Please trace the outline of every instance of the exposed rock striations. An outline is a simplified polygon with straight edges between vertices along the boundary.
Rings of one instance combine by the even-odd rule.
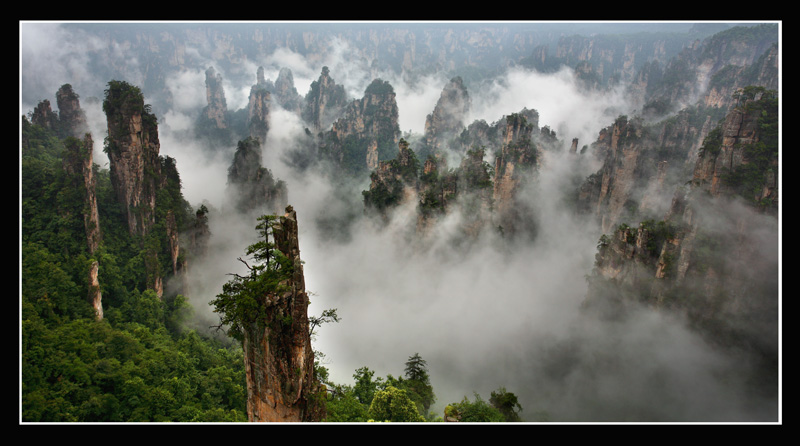
[[[315,134],[327,129],[340,115],[342,111],[347,105],[347,98],[343,85],[337,85],[330,75],[328,67],[323,67],[319,78],[311,83],[309,91],[305,98],[305,105],[301,113],[302,119],[311,126],[312,130]]]
[[[388,82],[376,78],[366,89],[363,98],[352,101],[344,109],[343,116],[334,122],[330,130],[325,134],[319,151],[341,171],[351,174],[361,174],[375,168],[380,161],[389,159],[396,154],[396,149],[401,134],[398,122],[399,114],[394,90]]]
[[[143,258],[147,272],[146,286],[161,297],[164,291],[164,278],[168,270],[175,274],[182,268],[178,243],[178,214],[183,212],[183,198],[180,191],[180,179],[173,159],[159,156],[160,146],[157,119],[151,112],[149,105],[145,105],[140,89],[125,82],[110,81],[103,104],[107,119],[108,136],[105,149],[109,159],[111,181],[118,200],[125,212],[130,235],[138,239],[141,246],[148,252]],[[159,205],[159,194],[163,190],[169,197],[168,201]],[[166,270],[161,263],[163,258],[168,258],[172,268]],[[162,244],[168,247],[166,251],[162,251],[157,247]],[[157,225],[157,217],[159,222],[163,221],[164,225]]]
[[[247,391],[247,419],[252,422],[289,422],[320,421],[324,413],[320,384],[314,374],[314,356],[311,344],[307,311],[309,301],[305,287],[302,262],[300,258],[297,217],[295,211],[289,206],[284,214],[271,225],[275,248],[285,256],[292,266],[291,274],[280,284],[282,291],[263,297],[264,322],[253,324],[242,331]]]
[[[222,75],[216,72],[213,67],[209,67],[205,72],[206,78],[206,91],[207,105],[203,113],[208,122],[212,123],[216,129],[224,129],[228,128],[226,116],[228,112],[224,89],[222,83]]]
[[[93,143],[91,135],[87,133],[82,141],[72,137],[65,139],[65,156],[63,160],[63,167],[68,177],[73,179],[72,187],[83,192],[83,215],[88,251],[89,255],[93,255],[99,247],[101,240],[100,224],[97,203],[96,181],[93,169]],[[89,300],[93,307],[98,320],[103,318],[102,298],[98,276],[99,263],[93,259],[88,274]]]

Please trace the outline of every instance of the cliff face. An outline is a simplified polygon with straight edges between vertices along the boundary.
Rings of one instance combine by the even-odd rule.
[[[249,137],[256,138],[261,142],[265,142],[270,125],[270,120],[269,120],[271,104],[271,93],[265,88],[257,85],[252,87],[249,98],[248,107],[248,123]]]
[[[56,94],[57,104],[59,111],[59,119],[61,126],[61,131],[64,136],[70,136],[81,137],[88,131],[88,127],[85,114],[81,108],[78,95],[73,92],[71,85],[66,84],[61,86]]]
[[[303,98],[299,94],[295,88],[293,75],[291,69],[283,67],[279,70],[279,74],[274,83],[274,87],[273,94],[277,103],[284,109],[291,112],[299,114],[303,106]]]
[[[417,174],[419,167],[419,163],[413,151],[409,149],[409,145],[405,140],[401,139],[398,146],[399,150],[396,158],[388,161],[381,161],[370,177],[371,181],[369,190],[363,192],[365,205],[368,211],[377,211],[385,220],[389,210],[405,201],[416,199],[417,179]]]
[[[105,150],[108,155],[111,181],[119,202],[125,210],[129,232],[146,250],[144,262],[147,273],[146,287],[154,290],[159,297],[163,296],[165,272],[161,264],[166,257],[171,265],[171,274],[176,274],[186,266],[179,262],[180,252],[177,217],[174,212],[182,212],[183,197],[180,192],[180,180],[174,160],[168,157],[162,158],[159,154],[160,147],[157,120],[150,110],[138,88],[123,82],[111,81],[103,105],[107,120],[108,135]],[[157,209],[159,191],[164,191],[171,196],[172,207],[167,206]],[[158,244],[147,243],[150,236],[159,239]],[[167,246],[166,252],[155,248],[160,244]],[[163,219],[163,226],[156,225],[156,219]]]
[[[470,97],[461,77],[455,77],[445,86],[432,113],[426,117],[424,132],[424,142],[430,152],[435,153],[445,147],[448,141],[461,133],[465,126],[464,122],[470,107]]]
[[[645,109],[655,106],[663,111],[680,109],[689,104],[701,103],[707,106],[727,109],[733,105],[732,95],[737,89],[756,84],[772,90],[778,90],[777,41],[777,27],[773,25],[760,25],[749,28],[736,27],[713,35],[702,41],[698,40],[682,49],[679,54],[662,64],[651,64],[646,66],[647,75],[638,76],[638,90],[646,92],[642,100]]]
[[[49,100],[45,99],[45,100],[40,101],[34,109],[31,117],[31,121],[34,125],[38,125],[55,131],[59,128],[59,119],[58,114],[52,111],[51,105]]]
[[[225,97],[221,74],[216,73],[213,67],[209,67],[205,72],[206,78],[206,90],[207,106],[204,112],[205,117],[216,126],[217,129],[223,129],[227,128],[227,121],[226,117],[227,111],[227,105]]]
[[[91,135],[87,133],[82,142],[72,137],[65,140],[66,155],[63,160],[63,167],[68,176],[74,179],[73,188],[81,190],[84,198],[83,217],[89,255],[95,254],[101,241],[100,223],[97,204],[96,183],[93,170],[93,143]],[[103,318],[102,298],[98,276],[99,265],[97,261],[93,261],[88,272],[89,300],[93,307],[98,320]]]
[[[228,172],[228,183],[229,193],[235,209],[240,212],[248,212],[254,210],[264,211],[271,213],[286,206],[288,198],[287,190],[284,182],[274,178],[269,170],[261,164],[261,142],[257,139],[249,138],[239,142],[231,165]]]
[[[322,70],[320,77],[315,81],[311,83],[310,89],[305,98],[305,105],[301,115],[304,121],[310,125],[315,134],[328,128],[340,114],[347,104],[347,100],[345,91],[343,85],[337,85],[330,75],[328,67],[326,65]]]
[[[112,182],[119,201],[126,211],[129,233],[137,235],[146,235],[154,223],[154,212],[157,188],[161,174],[161,165],[159,159],[160,146],[156,118],[145,107],[143,98],[139,92],[119,83],[111,82],[103,107],[107,117],[108,139],[106,150],[109,157],[109,163]]]
[[[255,324],[242,332],[247,390],[247,419],[252,422],[287,422],[320,421],[324,413],[320,385],[314,375],[314,357],[310,339],[307,309],[309,301],[305,288],[302,263],[299,249],[297,215],[291,207],[287,207],[286,212],[272,227],[275,246],[293,265],[292,275],[283,282],[284,290],[278,294],[265,296],[264,304],[265,324]]]
[[[778,222],[773,210],[777,208],[777,164],[778,146],[775,125],[777,121],[777,100],[768,91],[758,100],[752,99],[729,113],[728,117],[704,141],[692,181],[676,189],[670,207],[661,219],[644,220],[635,228],[622,223],[600,240],[586,306],[606,310],[612,318],[624,314],[624,308],[638,303],[671,309],[686,316],[692,325],[726,347],[739,348],[765,362],[757,367],[774,367],[769,358],[776,358],[778,289]]]
[[[700,151],[692,180],[694,184],[702,185],[713,196],[737,194],[758,205],[777,214],[778,188],[778,152],[771,147],[777,147],[777,129],[775,125],[767,123],[774,121],[777,114],[777,108],[766,108],[753,102],[750,97],[745,104],[729,113],[721,127],[710,134]]]
[[[398,122],[399,114],[394,90],[388,82],[376,79],[367,87],[363,98],[350,102],[343,112],[343,116],[334,122],[330,131],[325,134],[321,151],[342,170],[352,173],[360,173],[368,170],[368,166],[375,166],[377,161],[386,160],[395,154],[401,133]]]
[[[620,223],[637,218],[642,219],[660,217],[668,208],[675,188],[687,181],[696,162],[698,151],[716,116],[716,110],[709,111],[701,107],[688,107],[667,120],[649,124],[638,118],[630,119],[626,116],[619,117],[613,125],[601,130],[596,141],[591,145],[593,154],[604,161],[600,170],[586,179],[578,194],[578,208],[596,216],[603,232],[609,232]]]
[[[602,130],[594,146],[595,151],[604,159],[604,164],[600,171],[589,178],[583,186],[579,195],[579,202],[582,207],[597,215],[603,232],[609,232],[619,221],[622,216],[624,207],[634,200],[632,195],[643,176],[641,166],[640,154],[644,151],[642,144],[643,130],[641,123],[634,121],[628,121],[627,117],[621,117],[611,126]]]
[[[531,180],[536,171],[537,165],[537,149],[532,140],[532,134],[535,124],[528,121],[524,114],[513,114],[505,117],[505,126],[503,130],[503,143],[496,156],[494,166],[493,198],[497,222],[504,230],[511,234],[519,232],[527,219],[525,218],[526,212],[524,204],[517,200],[518,194],[527,181]]]

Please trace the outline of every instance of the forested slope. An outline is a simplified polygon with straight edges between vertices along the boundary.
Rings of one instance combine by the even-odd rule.
[[[82,213],[73,211],[83,209],[82,195],[61,166],[66,144],[54,131],[31,123],[23,116],[21,162],[21,367],[22,421],[38,422],[153,421],[245,421],[244,367],[241,348],[230,342],[180,328],[191,309],[182,295],[165,295],[161,300],[145,285],[144,251],[128,233],[123,213],[114,197],[108,171],[94,166],[97,182],[97,198],[103,242],[93,256],[88,253]],[[103,319],[98,321],[89,300],[88,264],[99,259],[105,311]]]

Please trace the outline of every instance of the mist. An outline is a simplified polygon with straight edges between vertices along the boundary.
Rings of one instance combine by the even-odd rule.
[[[394,211],[388,224],[380,225],[361,213],[361,193],[347,199],[319,170],[297,170],[284,161],[305,129],[297,116],[274,106],[267,141],[262,145],[264,166],[287,185],[290,203],[297,212],[301,255],[307,288],[312,293],[309,316],[335,307],[342,321],[318,328],[314,348],[323,353],[332,382],[351,384],[353,371],[366,365],[379,376],[402,376],[406,359],[417,352],[427,361],[437,401],[431,409],[441,415],[445,405],[477,393],[487,400],[491,391],[504,387],[518,396],[525,421],[758,421],[776,419],[775,401],[754,401],[745,394],[737,367],[746,362],[718,350],[689,329],[685,320],[641,307],[625,320],[603,321],[581,311],[588,290],[584,277],[591,272],[601,231],[595,222],[574,216],[565,205],[574,182],[597,171],[599,163],[563,152],[545,152],[542,170],[521,196],[539,230],[533,242],[509,244],[492,231],[485,231],[467,246],[455,244],[461,216],[456,210],[443,219],[423,238],[412,233],[416,202],[406,203]],[[230,273],[243,271],[237,259],[256,238],[256,215],[235,215],[227,207],[226,181],[235,146],[209,151],[186,134],[206,103],[204,70],[214,62],[204,61],[195,69],[170,74],[165,81],[173,100],[158,116],[161,154],[175,158],[182,182],[184,196],[195,209],[205,203],[209,208],[210,256],[189,266],[189,294],[198,327],[219,322],[208,304],[221,290]],[[566,148],[573,137],[589,145],[603,128],[632,107],[620,93],[590,93],[581,89],[568,69],[547,75],[513,67],[478,90],[469,90],[472,106],[466,126],[479,118],[491,123],[525,108],[539,111],[539,126],[554,129]],[[323,60],[306,60],[303,56],[281,48],[264,61],[249,61],[252,79],[240,85],[231,80],[238,76],[221,71],[229,111],[244,108],[259,65],[265,68],[265,78],[275,81],[279,68],[291,68],[299,95],[304,96],[325,65],[338,85],[344,84],[351,100],[361,98],[367,85],[376,77],[390,82],[397,95],[401,131],[421,134],[451,73],[435,73],[407,83],[403,75],[375,71],[371,60],[362,60],[344,41],[334,40]],[[69,33],[54,23],[21,27],[21,111],[25,115],[42,99],[51,98],[62,84],[71,83],[89,117],[97,146],[106,137],[103,111],[83,99],[99,94],[110,79],[99,79],[79,66],[88,53],[102,49],[111,57],[119,57],[118,48],[105,48],[102,42]],[[342,215],[358,215],[345,229],[351,237],[332,240],[318,222]],[[142,77],[137,63],[128,60],[131,84]],[[95,163],[108,163],[100,147],[95,147]],[[368,181],[346,186],[357,192],[368,188]]]

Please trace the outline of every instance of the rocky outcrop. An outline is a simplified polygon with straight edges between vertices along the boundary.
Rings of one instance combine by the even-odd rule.
[[[641,221],[637,226],[621,224],[600,239],[586,303],[587,308],[601,309],[608,317],[624,317],[626,308],[641,304],[673,310],[687,317],[693,327],[708,335],[716,343],[746,352],[764,363],[756,366],[773,370],[772,358],[776,357],[778,289],[778,221],[773,210],[777,205],[777,181],[777,100],[772,93],[756,89],[757,94],[729,113],[726,119],[706,137],[691,180],[676,188],[669,208],[662,218]]]
[[[93,169],[93,141],[91,135],[87,133],[82,142],[74,138],[70,138],[65,141],[66,154],[63,160],[63,166],[66,173],[76,179],[75,186],[84,192],[84,223],[88,248],[88,252],[92,254],[98,249],[101,238],[98,209],[97,204],[96,182]]]
[[[160,146],[157,120],[145,103],[140,89],[125,82],[111,80],[103,105],[107,120],[108,136],[105,150],[108,155],[111,181],[118,200],[125,213],[129,232],[145,251],[143,257],[146,273],[145,286],[155,291],[158,297],[163,296],[165,274],[176,274],[186,266],[177,260],[181,257],[178,241],[177,212],[183,212],[184,201],[180,189],[180,180],[174,158],[159,156]],[[168,258],[173,268],[167,269],[162,267],[163,258]],[[161,202],[160,209],[156,209],[163,192],[170,198]],[[162,225],[157,225],[157,216],[164,219]],[[159,246],[167,246],[166,251],[161,250]],[[150,239],[158,241],[151,244]]]
[[[205,77],[207,105],[204,111],[205,118],[214,125],[218,129],[224,129],[228,127],[227,122],[227,105],[224,90],[222,83],[222,75],[216,72],[213,67],[209,67],[205,73]]]
[[[496,217],[496,224],[503,228],[504,233],[509,234],[519,233],[527,219],[528,211],[523,203],[518,200],[518,193],[528,181],[532,180],[537,168],[537,149],[532,140],[532,134],[535,124],[529,122],[523,114],[512,114],[504,118],[505,126],[502,131],[503,137],[503,143],[500,149],[496,154],[494,166],[493,199]]]
[[[310,125],[314,134],[327,129],[340,115],[347,104],[347,98],[343,85],[337,85],[330,75],[329,69],[326,65],[322,70],[320,77],[311,83],[309,91],[305,98],[305,105],[301,115],[304,121]]]
[[[293,422],[320,421],[324,415],[324,392],[314,374],[314,354],[312,350],[307,312],[309,301],[304,282],[303,263],[300,257],[297,214],[289,205],[285,214],[277,219],[271,227],[275,246],[287,259],[291,267],[291,274],[281,283],[281,291],[264,297],[263,304],[264,323],[251,325],[242,332],[247,392],[247,415],[250,422]]]
[[[109,157],[109,164],[112,183],[118,199],[126,213],[129,232],[133,235],[146,235],[155,222],[154,213],[157,189],[161,175],[161,165],[159,159],[160,144],[158,136],[157,120],[145,105],[139,89],[123,82],[111,81],[103,106],[107,119],[108,137],[106,151]]]
[[[465,234],[475,236],[487,225],[498,227],[507,235],[533,230],[533,226],[523,224],[522,220],[530,216],[530,210],[518,198],[519,192],[534,178],[538,168],[539,150],[535,141],[542,137],[537,131],[538,113],[534,110],[524,109],[520,112],[503,117],[491,126],[482,120],[474,122],[451,141],[452,152],[446,157],[443,153],[428,154],[421,168],[415,152],[409,148],[406,140],[401,140],[398,156],[394,160],[381,162],[372,174],[370,189],[363,192],[365,205],[368,210],[377,210],[386,218],[390,209],[412,199],[418,200],[417,232],[426,233],[439,219],[457,206],[465,211],[461,216]],[[460,152],[457,168],[448,168],[448,159]],[[490,150],[494,151],[493,165],[485,159]]]
[[[201,258],[206,256],[208,248],[208,243],[211,236],[208,219],[209,210],[205,205],[201,205],[195,212],[195,218],[190,227],[186,232],[186,236],[188,240],[187,250],[196,258]]]
[[[87,133],[83,141],[70,137],[65,140],[65,155],[62,162],[66,174],[73,179],[73,187],[83,193],[83,214],[87,245],[89,255],[91,256],[98,250],[101,239],[99,216],[97,204],[96,183],[93,170],[93,143],[91,135]],[[88,299],[95,311],[96,318],[99,320],[103,318],[102,298],[98,276],[99,263],[93,259],[88,272]]]
[[[61,86],[56,94],[57,105],[59,110],[59,119],[62,135],[67,136],[82,137],[89,130],[85,114],[80,105],[79,96],[73,90],[71,84],[65,84]]]
[[[461,77],[454,77],[445,86],[432,113],[426,117],[424,132],[424,141],[428,152],[435,153],[448,146],[449,141],[459,135],[465,129],[465,122],[471,103],[469,95]]]
[[[375,160],[380,161],[387,160],[396,154],[396,150],[401,134],[398,121],[399,115],[394,89],[388,82],[376,79],[367,87],[363,98],[350,102],[345,109],[342,116],[332,124],[331,130],[324,135],[320,150],[339,169],[350,174],[360,174],[368,171],[366,166],[375,164]]]
[[[272,213],[286,206],[288,199],[288,193],[284,182],[274,178],[270,170],[262,165],[261,144],[259,140],[254,138],[249,138],[239,142],[231,165],[228,171],[228,194],[232,201],[235,210],[239,212],[247,212],[254,211]]]
[[[751,85],[758,85],[768,89],[778,89],[777,42],[778,26],[768,24],[748,27],[734,27],[687,46],[676,56],[660,64],[646,64],[642,69],[648,72],[644,75],[637,75],[637,90],[645,92],[643,109],[657,110],[660,116],[697,103],[726,110],[736,103],[730,99],[736,90]]]
[[[595,151],[603,157],[604,163],[600,171],[586,180],[578,197],[579,205],[598,216],[603,233],[609,232],[622,219],[624,207],[636,199],[634,195],[642,175],[640,167],[640,156],[643,151],[643,129],[640,122],[630,121],[623,115],[611,126],[602,130],[594,146]]]
[[[51,105],[49,100],[45,99],[45,100],[40,101],[34,109],[31,116],[31,122],[35,125],[41,126],[49,129],[55,131],[59,130],[59,118],[57,113],[52,111]]]
[[[303,106],[303,97],[299,95],[295,87],[292,71],[288,68],[284,67],[279,70],[279,74],[274,83],[273,95],[277,103],[285,110],[298,114],[300,113]]]
[[[369,190],[362,192],[366,210],[378,212],[382,217],[387,218],[387,214],[390,209],[409,199],[416,199],[417,182],[419,163],[414,152],[409,148],[409,144],[402,138],[398,145],[399,150],[396,158],[388,161],[381,161],[370,177],[371,181]]]
[[[592,144],[590,156],[595,156],[603,161],[602,168],[585,180],[578,193],[577,203],[580,210],[596,216],[603,232],[608,232],[621,223],[662,217],[669,207],[675,188],[687,181],[697,159],[697,153],[718,111],[697,107],[690,107],[661,122],[647,124],[640,118],[618,117],[613,125],[601,130],[596,141]]]
[[[270,126],[270,121],[271,95],[267,89],[258,85],[254,85],[251,89],[248,105],[248,127],[249,137],[256,138],[262,142],[266,142],[268,133]]]
[[[743,91],[741,100],[745,103],[729,113],[722,125],[709,134],[701,148],[693,176],[692,182],[705,188],[712,196],[729,195],[740,195],[748,201],[777,214],[778,192],[777,111],[777,102],[774,91],[767,91],[763,89],[751,89]]]

